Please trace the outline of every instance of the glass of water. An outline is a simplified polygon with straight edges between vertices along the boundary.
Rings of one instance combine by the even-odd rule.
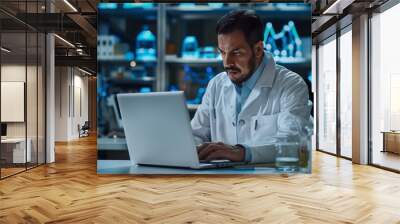
[[[298,171],[299,165],[299,143],[297,142],[279,142],[275,144],[276,152],[275,164],[276,168],[279,172],[294,172]]]

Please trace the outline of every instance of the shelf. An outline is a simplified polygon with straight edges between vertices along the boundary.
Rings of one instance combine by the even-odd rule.
[[[153,85],[156,80],[154,77],[142,77],[144,78],[128,79],[119,79],[109,78],[107,81],[114,84],[121,85]]]
[[[220,59],[214,58],[210,59],[206,58],[180,58],[175,55],[166,55],[165,60],[166,63],[185,64],[206,64],[204,65],[211,64],[218,64],[222,63],[222,60]]]
[[[285,16],[289,18],[293,18],[294,17],[298,18],[300,17],[309,18],[311,14],[311,7],[302,5],[294,6],[297,4],[290,4],[290,8],[286,2],[282,4],[278,3],[277,4],[263,5],[241,6],[240,9],[244,9],[253,10],[261,16],[268,16],[268,18],[281,18]],[[225,6],[220,8],[216,8],[205,5],[197,5],[194,7],[170,6],[166,7],[166,12],[172,15],[181,16],[187,19],[198,19],[200,15],[204,18],[208,18],[213,15],[216,16],[225,14],[230,11],[238,9],[238,7],[232,6]]]
[[[98,57],[98,62],[101,63],[128,63],[132,60],[130,60],[123,58],[103,59],[99,59]]]
[[[157,61],[143,61],[132,59],[134,60],[130,60],[123,58],[117,58],[115,59],[98,59],[99,64],[125,64],[129,65],[131,61],[135,61],[138,64],[157,64]]]

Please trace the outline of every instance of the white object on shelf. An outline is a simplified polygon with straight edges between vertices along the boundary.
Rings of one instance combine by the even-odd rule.
[[[103,60],[107,60],[107,59],[111,60],[115,60],[118,58],[113,54],[115,54],[114,49],[114,45],[118,43],[119,41],[118,37],[113,35],[99,35],[97,39],[97,53],[98,59]]]

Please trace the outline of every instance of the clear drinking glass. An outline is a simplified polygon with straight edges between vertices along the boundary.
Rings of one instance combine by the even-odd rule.
[[[298,171],[299,167],[299,143],[297,142],[279,142],[275,144],[276,152],[275,165],[277,170],[281,172],[294,172]]]

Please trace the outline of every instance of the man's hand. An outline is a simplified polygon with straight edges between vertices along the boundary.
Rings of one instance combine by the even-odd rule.
[[[209,161],[214,160],[225,159],[229,160],[233,162],[240,162],[244,161],[245,157],[245,149],[239,146],[233,146],[225,144],[221,142],[217,142],[219,143],[204,143],[197,147],[197,150],[199,157],[200,160],[204,160]]]

